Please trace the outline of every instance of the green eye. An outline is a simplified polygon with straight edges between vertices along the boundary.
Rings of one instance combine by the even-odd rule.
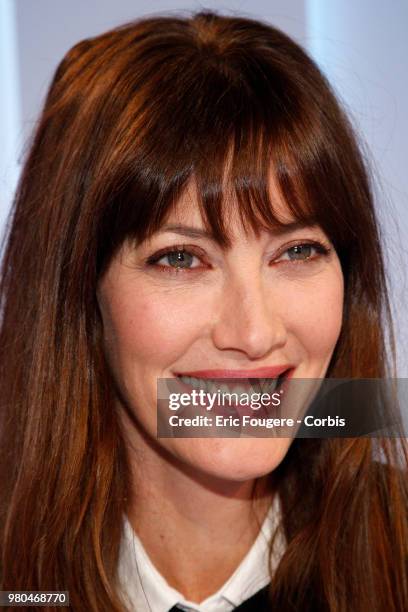
[[[180,268],[190,268],[194,258],[194,255],[183,250],[178,250],[176,251],[172,251],[166,254],[162,259],[167,259],[168,263],[171,267]]]
[[[292,247],[287,250],[288,256],[290,260],[302,260],[310,258],[312,254],[313,245],[309,244],[303,244],[301,245],[296,245]]]
[[[305,262],[317,260],[321,256],[327,256],[330,252],[330,248],[318,242],[309,242],[305,243],[300,243],[286,249],[282,254],[275,262]]]
[[[153,255],[146,260],[147,265],[154,267],[164,272],[172,273],[172,272],[176,273],[181,270],[192,271],[203,269],[203,258],[201,254],[196,254],[195,249],[188,247],[174,245],[174,246],[163,249]]]

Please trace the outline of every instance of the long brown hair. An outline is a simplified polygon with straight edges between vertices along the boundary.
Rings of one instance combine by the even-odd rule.
[[[3,264],[2,295],[0,410],[0,506],[1,590],[69,590],[72,610],[110,611],[123,609],[117,582],[118,553],[128,488],[128,468],[113,402],[113,387],[103,354],[96,290],[101,275],[125,239],[142,240],[158,228],[192,177],[197,185],[203,217],[220,244],[228,244],[228,199],[223,197],[227,188],[234,191],[244,225],[275,227],[279,224],[270,190],[270,173],[295,218],[320,224],[336,247],[345,279],[344,323],[326,376],[333,377],[368,378],[394,375],[385,347],[392,344],[389,309],[380,240],[368,177],[353,131],[324,77],[304,51],[283,33],[262,23],[202,12],[189,18],[159,17],[142,20],[77,44],[64,58],[53,79],[18,188]],[[402,439],[295,440],[276,474],[288,547],[271,584],[271,610],[400,611],[408,609],[407,560],[407,488],[403,471],[383,468],[373,459],[381,454],[389,464],[406,465],[406,450]]]

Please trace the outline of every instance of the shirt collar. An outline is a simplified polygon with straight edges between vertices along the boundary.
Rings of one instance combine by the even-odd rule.
[[[283,553],[285,545],[283,536],[279,532],[274,544],[273,554],[270,560],[269,547],[272,536],[280,521],[280,507],[278,496],[276,495],[253,545],[236,570],[218,591],[199,604],[187,601],[181,593],[171,587],[153,565],[139,538],[133,530],[127,518],[124,519],[124,528],[119,559],[119,577],[124,597],[126,598],[130,610],[141,612],[167,612],[176,604],[189,611],[200,612],[229,612],[267,585],[270,581],[271,572],[275,570]]]

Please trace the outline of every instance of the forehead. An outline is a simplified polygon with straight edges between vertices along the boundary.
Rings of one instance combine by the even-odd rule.
[[[212,232],[207,219],[208,211],[204,209],[195,182],[191,180],[163,220],[162,229],[170,226],[185,225],[206,230]],[[223,216],[226,223],[228,234],[234,235],[240,233],[250,234],[254,232],[248,218],[246,218],[247,212],[238,198],[234,190],[226,187],[223,194],[222,205],[217,212]],[[269,189],[269,205],[273,211],[274,218],[282,225],[293,223],[295,218],[271,179]],[[259,232],[263,229],[271,230],[271,226],[267,224],[260,218],[255,225]]]

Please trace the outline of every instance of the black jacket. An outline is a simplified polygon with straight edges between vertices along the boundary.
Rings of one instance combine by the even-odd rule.
[[[269,586],[266,586],[251,597],[238,606],[235,610],[241,612],[270,612],[271,609],[268,600],[268,592]]]

